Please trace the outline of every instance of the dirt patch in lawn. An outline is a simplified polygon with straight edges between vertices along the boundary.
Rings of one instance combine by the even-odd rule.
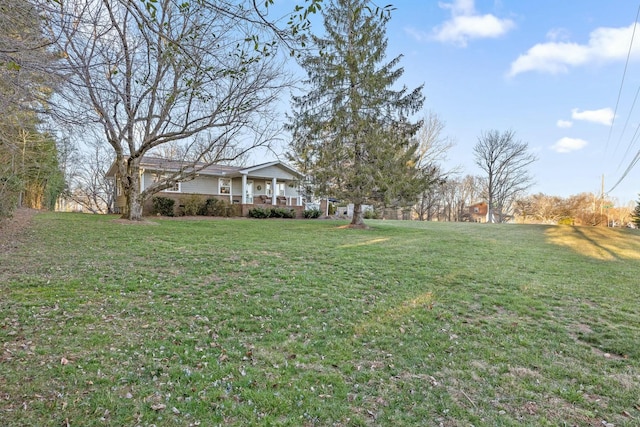
[[[12,217],[0,219],[0,253],[6,253],[19,247],[21,243],[25,241],[29,237],[29,233],[32,219],[38,212],[36,209],[20,208],[13,212]]]

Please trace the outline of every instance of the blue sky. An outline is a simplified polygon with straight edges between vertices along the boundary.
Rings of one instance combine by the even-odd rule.
[[[388,56],[404,55],[400,64],[406,71],[400,82],[411,88],[424,84],[425,110],[435,112],[446,125],[444,133],[457,143],[449,152],[446,167],[460,166],[463,174],[481,174],[473,159],[472,148],[483,131],[512,129],[540,159],[530,168],[536,182],[529,192],[565,196],[585,192],[599,193],[603,173],[606,192],[616,183],[640,149],[640,142],[634,135],[640,123],[640,106],[632,107],[640,82],[640,24],[636,30],[623,84],[623,76],[640,0],[419,0],[389,0],[396,8],[387,27]],[[623,204],[637,200],[640,192],[640,164],[609,194]]]

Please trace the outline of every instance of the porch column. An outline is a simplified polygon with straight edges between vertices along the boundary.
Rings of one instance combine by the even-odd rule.
[[[272,178],[272,205],[274,205],[275,206],[277,202],[277,180],[274,176],[274,178]]]
[[[243,205],[246,204],[246,190],[247,180],[247,176],[248,175],[244,174],[242,176],[242,203]]]

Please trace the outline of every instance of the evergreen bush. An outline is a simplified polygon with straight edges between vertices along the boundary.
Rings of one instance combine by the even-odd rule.
[[[271,209],[259,207],[251,208],[248,212],[248,216],[252,218],[269,218],[271,213],[270,210]]]
[[[321,214],[320,210],[315,208],[311,209],[309,209],[304,211],[304,218],[312,219],[319,218]]]
[[[248,216],[252,218],[295,218],[296,214],[294,209],[288,208],[290,209],[278,207],[276,208],[270,208],[256,207],[249,210]]]
[[[174,210],[175,200],[165,197],[157,196],[152,199],[153,204],[153,208],[152,213],[163,216],[174,216]]]

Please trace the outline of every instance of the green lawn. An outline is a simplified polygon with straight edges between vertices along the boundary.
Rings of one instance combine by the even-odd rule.
[[[0,258],[0,426],[198,426],[226,425],[351,426],[363,425],[496,426],[639,426],[640,420],[640,235],[637,231],[571,227],[370,221],[371,230],[343,230],[344,222],[317,220],[154,220],[155,225],[124,225],[107,216],[40,213],[34,219],[34,231],[25,244]]]

